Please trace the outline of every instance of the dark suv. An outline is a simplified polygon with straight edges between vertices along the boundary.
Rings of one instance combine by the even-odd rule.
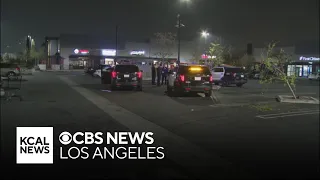
[[[213,81],[211,72],[207,66],[197,65],[180,65],[180,66],[177,71],[177,72],[170,71],[169,74],[167,88],[167,92],[169,96],[175,95],[176,96],[183,95],[181,94],[191,92],[200,93],[204,93],[206,97],[207,97],[211,96],[212,84]]]
[[[248,78],[246,73],[245,73],[243,68],[237,67],[227,67],[229,68],[225,68],[225,73],[222,79],[222,82],[224,86],[226,86],[234,84],[239,87],[242,87],[243,85],[243,84],[247,83],[248,80],[246,79]]]
[[[126,87],[131,87],[137,90],[141,91],[142,89],[142,71],[139,70],[138,66],[134,65],[116,65],[111,73],[111,89],[116,89]]]

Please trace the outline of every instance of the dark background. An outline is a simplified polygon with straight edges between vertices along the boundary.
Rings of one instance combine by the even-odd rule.
[[[224,37],[231,44],[242,47],[250,41],[256,46],[260,46],[273,40],[279,40],[282,44],[289,45],[299,42],[303,42],[310,43],[319,41],[319,0],[267,0],[269,1],[261,0],[257,1],[253,0],[191,0],[188,2],[181,2],[177,0],[97,0],[86,1],[84,0],[79,1],[71,0],[66,1],[60,0],[49,1],[35,0],[26,1],[16,0],[1,0],[1,45],[3,50],[4,45],[9,45],[13,47],[9,51],[15,51],[19,48],[18,43],[22,38],[30,33],[35,39],[37,46],[43,42],[44,36],[57,36],[61,33],[77,33],[101,35],[114,39],[115,27],[117,25],[121,26],[120,31],[120,40],[139,40],[147,38],[160,31],[175,31],[176,15],[180,10],[182,21],[186,26],[182,32],[182,39],[187,40],[199,37],[201,30],[206,29],[211,33]]]

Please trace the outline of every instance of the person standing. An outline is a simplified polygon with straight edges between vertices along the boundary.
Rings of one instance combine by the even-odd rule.
[[[160,86],[161,78],[161,65],[158,65],[156,69],[157,79],[157,86]]]
[[[152,73],[152,85],[153,85],[157,84],[155,83],[156,73],[156,68],[154,63],[152,63],[151,71]]]
[[[167,78],[168,72],[168,68],[166,65],[162,67],[162,80],[161,84],[162,86],[165,82],[165,86],[167,83]]]

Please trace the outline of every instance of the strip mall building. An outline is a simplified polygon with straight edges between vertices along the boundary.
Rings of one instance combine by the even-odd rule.
[[[151,66],[152,63],[162,60],[162,58],[156,55],[163,49],[152,39],[147,42],[119,42],[117,49],[114,42],[106,40],[100,40],[104,38],[96,38],[83,35],[77,35],[63,34],[58,37],[45,37],[47,56],[46,61],[42,62],[40,66],[44,69],[60,70],[77,69],[82,69],[87,66],[91,66],[92,67],[101,64],[113,64],[123,60],[131,60],[136,64],[142,66]],[[180,60],[183,62],[190,60],[193,54],[191,48],[195,47],[194,42],[182,42],[181,47]],[[170,55],[166,57],[166,61],[174,63],[177,59],[177,46],[173,46],[166,50]]]
[[[162,59],[157,56],[163,47],[159,46],[154,38],[143,42],[119,42],[118,48],[115,48],[115,41],[109,40],[105,38],[73,34],[62,34],[58,37],[49,37],[45,38],[47,50],[47,60],[38,66],[42,69],[62,70],[75,69],[82,69],[89,66],[94,67],[100,64],[114,64],[123,60],[129,60],[140,67],[143,70],[147,72],[151,70],[151,64]],[[287,53],[291,55],[294,61],[287,66],[287,74],[292,75],[294,74],[300,77],[305,77],[314,72],[319,72],[319,51],[317,50],[310,51],[309,48],[297,46],[293,47],[279,47],[278,50],[281,48]],[[189,62],[203,60],[205,61],[211,58],[215,58],[215,56],[211,57],[203,54],[205,47],[205,43],[198,38],[198,40],[190,41],[185,42],[181,41],[181,48],[180,58],[181,62]],[[265,54],[264,48],[253,48],[251,43],[251,45],[247,47],[247,53],[251,52],[257,62],[260,63],[263,57],[260,55]],[[177,46],[173,46],[165,50],[171,55],[166,58],[167,62],[174,63],[177,59]],[[211,40],[214,40],[214,35]],[[200,58],[196,59],[195,56]]]
[[[287,72],[286,72],[288,76],[292,75],[296,75],[298,77],[308,77],[308,75],[313,73],[320,72],[319,63],[320,61],[319,50],[309,50],[312,49],[316,49],[315,47],[309,48],[311,49],[306,48],[302,48],[298,46],[294,46],[290,47],[279,47],[275,49],[276,51],[282,49],[288,54],[292,57],[292,62],[288,65],[287,66]],[[257,62],[261,62],[264,57],[265,51],[263,48],[254,48],[253,51],[253,55]]]
[[[58,37],[46,37],[45,41],[46,41],[47,56],[46,60],[39,65],[43,69],[60,70],[77,69],[81,69],[87,66],[95,66],[101,64],[113,64],[123,60],[130,60],[141,68],[144,69],[150,69],[151,64],[162,59],[158,54],[165,48],[165,53],[171,54],[165,58],[167,62],[174,63],[177,59],[178,55],[177,54],[178,48],[175,44],[171,47],[162,47],[157,43],[155,39],[148,39],[147,41],[139,42],[118,42],[117,49],[115,46],[115,40],[108,40],[107,38],[87,36],[88,35],[68,34],[62,34]],[[199,49],[204,49],[206,45],[203,39],[196,38],[194,41],[181,41],[180,62],[189,62],[195,59],[195,50],[196,52],[197,60],[208,59]],[[213,40],[218,37],[212,35],[211,39]]]

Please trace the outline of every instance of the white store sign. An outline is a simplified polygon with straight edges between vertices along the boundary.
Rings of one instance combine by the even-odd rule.
[[[320,58],[312,57],[306,57],[302,56],[298,59],[300,60],[309,61],[319,61],[320,59]]]
[[[116,56],[116,50],[110,49],[103,49],[101,52],[103,56]]]
[[[131,50],[130,55],[144,55],[145,53],[145,51],[132,51]]]

